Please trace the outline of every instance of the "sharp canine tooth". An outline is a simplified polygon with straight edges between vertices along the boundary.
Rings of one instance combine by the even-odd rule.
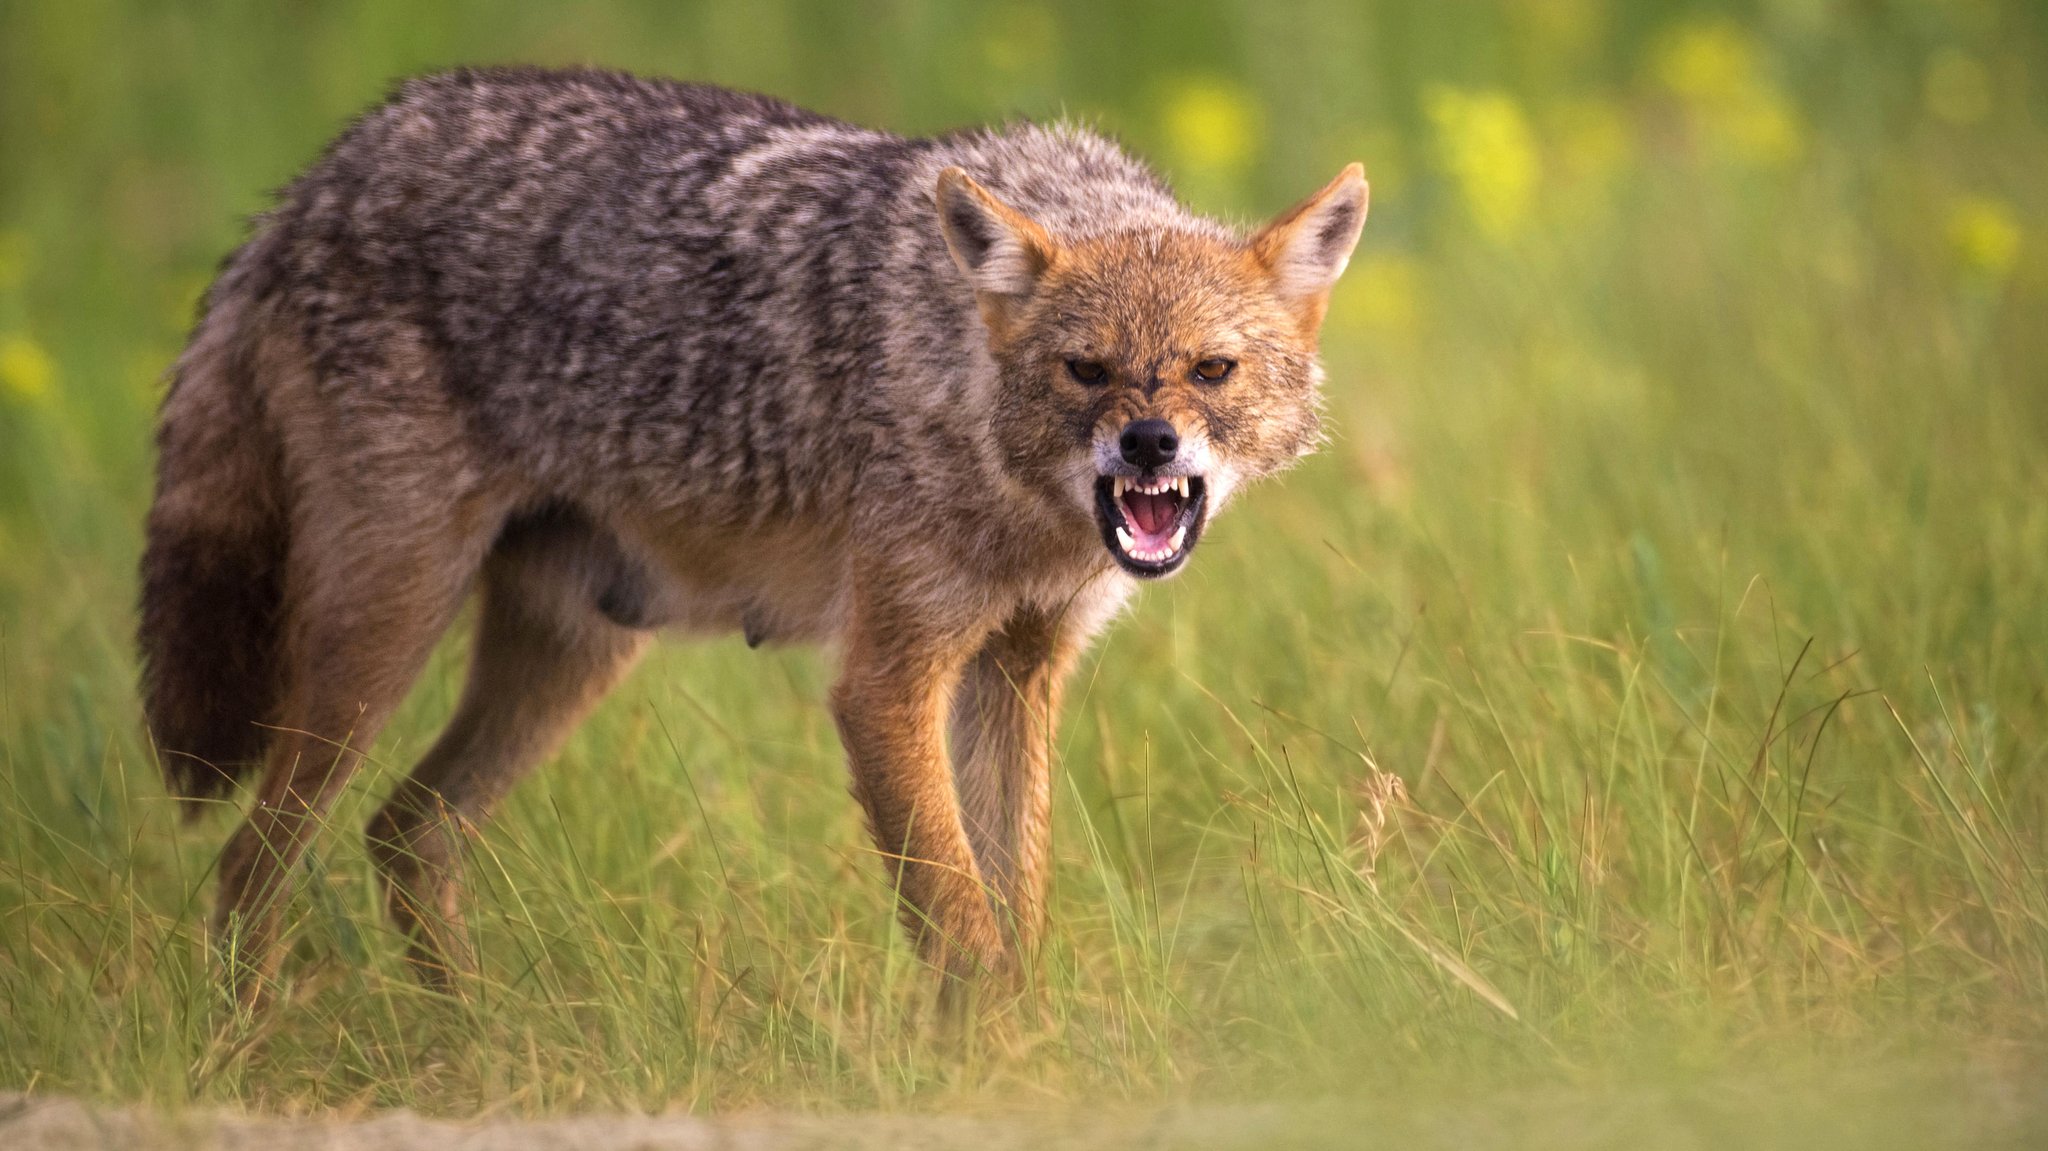
[[[1175,530],[1169,541],[1167,546],[1169,553],[1174,553],[1180,550],[1186,534],[1187,527],[1183,524]]]
[[[1190,482],[1187,476],[1177,477],[1177,486],[1180,496],[1185,500],[1191,498],[1190,493]]]
[[[1118,527],[1115,532],[1120,545],[1126,553],[1135,555],[1135,542],[1131,534],[1126,528]]]

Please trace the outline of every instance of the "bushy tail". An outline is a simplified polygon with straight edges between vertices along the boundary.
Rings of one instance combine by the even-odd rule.
[[[250,310],[234,296],[233,276],[224,276],[176,369],[160,415],[158,476],[141,569],[140,645],[147,719],[170,790],[191,801],[223,795],[263,758],[280,696],[283,579],[288,541],[287,495],[279,439],[268,422],[253,370],[253,333],[247,331]]]

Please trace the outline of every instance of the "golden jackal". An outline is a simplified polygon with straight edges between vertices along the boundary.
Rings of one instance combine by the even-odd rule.
[[[221,793],[260,760],[256,803],[222,857],[216,931],[234,993],[253,1001],[274,971],[286,881],[310,834],[473,587],[482,593],[468,685],[449,727],[370,824],[369,840],[417,970],[435,980],[469,963],[457,903],[460,821],[480,821],[629,668],[655,630],[742,630],[749,641],[832,641],[841,657],[831,701],[858,796],[921,954],[949,974],[1018,970],[1043,921],[1049,797],[1047,747],[1063,676],[1140,580],[1175,573],[1229,495],[1317,443],[1317,328],[1367,213],[1359,166],[1249,237],[1185,212],[1155,175],[1107,141],[1076,127],[1021,125],[914,140],[862,129],[759,96],[600,72],[466,71],[414,80],[356,122],[283,195],[217,277],[161,412],[158,484],[144,556],[141,625],[148,717],[172,786],[187,798]]]

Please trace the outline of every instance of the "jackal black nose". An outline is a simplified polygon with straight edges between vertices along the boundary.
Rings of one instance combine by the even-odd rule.
[[[1176,456],[1179,440],[1174,426],[1164,419],[1150,418],[1129,423],[1120,434],[1120,446],[1122,457],[1127,463],[1143,468],[1155,468],[1172,462]]]

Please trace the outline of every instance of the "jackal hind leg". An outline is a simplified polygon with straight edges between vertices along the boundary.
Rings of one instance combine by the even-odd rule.
[[[372,820],[366,834],[384,886],[387,913],[408,939],[408,960],[427,985],[454,990],[458,975],[474,970],[475,959],[460,907],[464,828],[479,825],[517,782],[552,754],[578,723],[633,665],[652,633],[618,626],[597,606],[629,576],[616,569],[616,557],[581,525],[531,521],[509,527],[487,559],[468,679],[457,713],[426,755]]]
[[[1077,649],[1052,615],[1037,608],[1025,608],[989,637],[967,666],[952,700],[949,748],[965,826],[980,871],[991,886],[997,912],[1018,955],[1026,960],[1035,949],[1044,921],[1050,835],[1050,753],[1063,681]]]
[[[227,989],[237,1004],[253,1008],[266,998],[278,966],[291,874],[335,799],[408,689],[459,606],[489,540],[448,530],[454,509],[437,505],[408,527],[345,509],[328,517],[309,516],[295,527],[288,573],[284,636],[287,691],[254,805],[222,853],[213,935]]]

